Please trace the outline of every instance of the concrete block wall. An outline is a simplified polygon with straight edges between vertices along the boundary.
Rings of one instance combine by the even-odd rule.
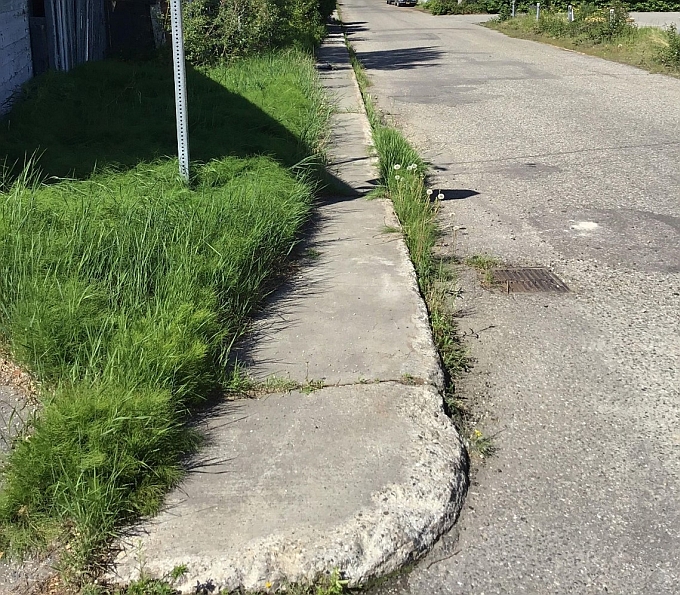
[[[29,29],[28,0],[0,0],[0,113],[4,113],[9,107],[9,100],[18,87],[32,77],[32,68],[31,47]]]

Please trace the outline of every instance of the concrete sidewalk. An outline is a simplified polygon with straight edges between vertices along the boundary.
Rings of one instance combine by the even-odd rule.
[[[308,258],[294,278],[275,295],[241,354],[254,377],[272,387],[298,387],[287,392],[222,404],[202,423],[209,442],[191,468],[183,484],[168,497],[165,511],[140,527],[135,536],[127,540],[116,562],[116,581],[127,582],[143,572],[160,577],[182,563],[189,568],[180,589],[193,592],[197,583],[211,583],[218,589],[273,589],[286,582],[311,581],[336,568],[353,584],[390,572],[426,551],[457,517],[467,486],[467,460],[461,441],[442,404],[443,376],[413,269],[401,236],[383,230],[398,223],[389,202],[361,197],[375,182],[376,170],[369,156],[370,132],[340,29],[335,28],[321,49],[319,59],[322,81],[337,100],[330,151],[332,172],[355,190],[354,195],[328,198],[319,205],[315,229],[308,241]]]

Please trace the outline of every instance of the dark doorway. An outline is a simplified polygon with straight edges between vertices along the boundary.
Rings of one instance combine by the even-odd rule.
[[[31,46],[33,72],[35,77],[49,69],[49,56],[45,0],[31,0],[29,4],[29,26]]]
[[[154,3],[150,0],[119,0],[115,3],[107,3],[109,9],[108,13],[110,54],[125,57],[133,57],[145,52],[155,49],[154,35],[150,11],[150,6]]]

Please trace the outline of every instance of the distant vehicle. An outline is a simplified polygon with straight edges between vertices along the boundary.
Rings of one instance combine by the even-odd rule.
[[[386,0],[387,4],[393,4],[399,7],[402,6],[416,6],[417,4],[417,0]]]

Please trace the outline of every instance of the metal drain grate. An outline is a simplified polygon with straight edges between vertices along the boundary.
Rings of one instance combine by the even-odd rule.
[[[557,277],[550,270],[543,268],[509,268],[503,269],[499,268],[491,270],[493,281],[493,285],[500,288],[508,293],[527,293],[550,292],[564,293],[569,292],[569,288]]]

